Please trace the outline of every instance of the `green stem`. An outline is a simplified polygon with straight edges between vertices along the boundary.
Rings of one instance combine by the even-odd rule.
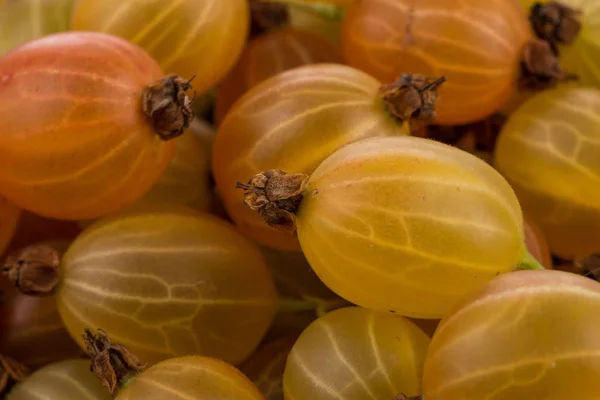
[[[344,8],[333,4],[317,2],[310,2],[303,0],[260,0],[265,3],[274,3],[283,4],[296,7],[305,11],[311,12],[325,19],[336,21],[341,21],[344,16]]]
[[[516,270],[545,270],[545,269],[526,249],[525,252],[522,258],[517,264]]]

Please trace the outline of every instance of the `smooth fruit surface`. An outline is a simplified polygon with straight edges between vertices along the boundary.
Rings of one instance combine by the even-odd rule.
[[[497,278],[458,307],[453,314],[444,319],[433,338],[426,359],[423,385],[426,398],[449,400],[478,399],[511,400],[528,400],[532,399],[561,400],[569,397],[584,400],[596,400],[600,394],[600,342],[598,336],[600,329],[600,317],[597,312],[600,305],[600,283],[566,272],[545,270],[547,271],[520,271]]]
[[[247,0],[179,0],[173,1],[151,0],[79,0],[73,12],[73,29],[77,30],[105,32],[118,36],[138,45],[149,53],[160,65],[166,73],[175,73],[186,79],[194,77],[194,89],[199,93],[207,91],[221,80],[233,66],[243,49],[248,32],[249,13]]]
[[[62,281],[57,291],[59,310],[71,335],[83,346],[81,334],[85,328],[92,329],[102,328],[117,342],[127,346],[141,361],[152,363],[172,357],[193,354],[212,356],[237,364],[250,355],[266,331],[273,317],[276,297],[272,279],[262,255],[257,247],[239,234],[228,223],[208,214],[184,211],[166,211],[128,214],[100,221],[84,231],[71,246],[62,260],[60,271]]]
[[[238,98],[250,89],[263,81],[284,71],[305,65],[319,63],[341,63],[341,56],[338,50],[325,39],[313,33],[288,27],[262,35],[251,41],[244,50],[237,65],[224,80],[218,89],[215,110],[217,123],[222,121],[231,107]]]
[[[284,376],[284,396],[286,400],[334,400],[391,399],[401,393],[411,396],[421,393],[421,375],[429,338],[414,324],[401,317],[355,307],[351,307],[333,311],[315,321],[302,334],[293,347],[286,364]]]
[[[139,198],[158,180],[170,161],[174,150],[174,142],[164,142],[154,131],[150,121],[142,110],[141,95],[144,88],[157,82],[164,76],[158,65],[140,48],[113,36],[96,33],[71,32],[47,36],[28,43],[0,58],[0,193],[20,207],[45,216],[63,219],[81,219],[98,217],[117,210]]]
[[[4,54],[10,50],[29,41],[49,34],[61,32],[69,30],[71,12],[75,0],[12,0],[4,6],[0,0],[0,55]]]
[[[190,356],[166,360],[155,365],[136,377],[123,389],[119,393],[115,400],[178,400],[183,399],[206,400],[265,400],[253,383],[234,367],[222,361],[204,357]]]
[[[437,108],[437,122],[443,124],[464,124],[482,119],[500,109],[516,91],[516,84],[521,71],[520,64],[524,47],[528,40],[532,38],[527,17],[516,1],[498,0],[481,1],[477,0],[452,1],[446,0],[360,0],[349,6],[343,23],[342,44],[345,58],[349,65],[363,70],[384,82],[391,82],[403,73],[417,73],[429,76],[446,76],[448,80],[441,91],[441,96]]]
[[[236,181],[245,181],[254,175],[263,171],[276,168],[288,171],[310,173],[330,154],[344,145],[367,137],[408,134],[408,127],[397,123],[385,110],[383,103],[379,98],[380,82],[361,71],[342,65],[322,64],[296,68],[273,77],[252,89],[237,102],[221,125],[216,138],[213,156],[213,168],[218,191],[230,216],[244,234],[264,245],[285,250],[298,249],[298,242],[293,236],[278,232],[264,223],[256,213],[243,204],[243,197],[236,185]]]
[[[305,255],[318,276],[337,294],[357,305],[417,318],[441,318],[462,297],[498,275],[512,271],[525,252],[522,215],[516,196],[502,176],[482,160],[468,153],[432,140],[406,136],[402,137],[367,139],[347,146],[334,153],[317,168],[308,181],[298,213],[298,236]]]
[[[600,91],[593,89],[582,89],[572,88],[546,92],[536,95],[529,100],[510,117],[499,136],[495,153],[495,165],[512,185],[524,210],[542,229],[552,252],[564,258],[585,257],[600,250],[600,237],[597,233],[600,228]]]
[[[35,372],[19,385],[12,390],[9,396],[10,400],[37,400],[41,399],[50,400],[64,400],[68,399],[77,400],[110,400],[111,398],[107,390],[103,387],[98,379],[90,370],[90,361],[80,359],[59,362],[47,366]]]

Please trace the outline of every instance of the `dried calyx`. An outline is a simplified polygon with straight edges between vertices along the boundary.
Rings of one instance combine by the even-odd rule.
[[[581,12],[571,8],[559,2],[553,1],[548,3],[542,3],[538,2],[533,5],[530,12],[530,19],[532,27],[538,38],[548,42],[555,47],[557,43],[570,45],[577,37],[581,29],[581,21],[580,23]]]
[[[2,270],[14,286],[24,294],[42,296],[52,294],[59,282],[59,276],[58,269],[60,262],[60,253],[52,247],[47,245],[35,245],[24,248],[14,255],[8,257],[6,260]]]
[[[90,330],[86,329],[83,337],[86,347],[87,354],[91,359],[91,371],[99,378],[102,383],[109,391],[111,395],[116,396],[118,390],[126,384],[128,380],[132,378],[146,367],[125,347],[118,344],[112,343],[110,338],[103,330],[98,329],[96,336]]]
[[[176,75],[171,75],[162,79],[155,84],[146,88],[143,93],[142,98],[142,105],[144,113],[150,118],[155,132],[162,139],[166,141],[179,136],[188,128],[194,116],[192,105],[192,99],[187,96],[187,91],[192,89],[191,81],[194,79],[186,80]]]
[[[286,25],[289,23],[289,14],[287,5],[274,2],[267,2],[259,0],[250,0],[249,4],[251,13],[251,36],[256,36],[261,34]]]
[[[558,83],[578,79],[577,75],[565,72],[560,66],[557,55],[550,43],[540,39],[533,39],[525,46],[523,55],[521,85],[524,88],[534,90],[541,90],[553,87]]]
[[[439,97],[438,88],[446,81],[446,77],[434,78],[430,78],[419,75],[403,74],[394,83],[382,85],[380,89],[380,93],[385,103],[386,109],[401,122],[407,121],[414,118],[427,120],[435,118],[435,107]]]
[[[575,261],[575,266],[580,274],[600,282],[600,253],[597,253],[585,258],[581,259]]]
[[[256,175],[249,180],[247,184],[237,182],[236,187],[244,190],[245,198],[244,203],[253,210],[257,211],[262,219],[270,226],[283,231],[293,234],[296,230],[296,213],[303,197],[303,192],[309,177],[308,175],[301,173],[291,174],[278,170],[269,170]]]
[[[26,367],[12,359],[0,355],[0,398],[4,398],[10,391],[13,386],[27,377],[30,372]]]

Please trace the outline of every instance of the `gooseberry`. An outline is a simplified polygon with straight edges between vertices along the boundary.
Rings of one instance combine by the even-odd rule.
[[[171,160],[175,143],[167,140],[182,133],[189,123],[191,112],[185,90],[190,88],[189,83],[176,76],[165,77],[156,63],[138,47],[118,38],[100,33],[70,32],[46,36],[28,43],[0,58],[0,193],[20,207],[45,216],[66,219],[94,218],[115,211],[139,198],[157,182]]]
[[[522,74],[522,64],[528,72],[527,76],[532,75],[542,80],[567,78],[558,66],[549,46],[545,42],[535,42],[525,13],[516,1],[496,0],[485,1],[475,0],[454,1],[442,0],[417,1],[411,0],[360,0],[352,3],[347,10],[342,29],[343,53],[348,64],[364,71],[385,82],[403,73],[419,73],[436,76],[443,75],[448,78],[438,109],[437,122],[441,124],[463,124],[480,120],[500,110],[517,90],[517,84]]]
[[[15,206],[0,195],[0,255],[2,254],[11,240],[15,231],[19,219],[20,211]]]
[[[552,252],[566,259],[585,257],[600,250],[600,237],[597,233],[600,227],[600,91],[594,89],[570,88],[538,94],[527,101],[524,105],[511,115],[499,136],[495,153],[495,165],[512,185],[524,210],[542,229]]]
[[[49,34],[61,32],[69,30],[71,13],[75,0],[12,0],[4,6],[0,0],[0,55],[27,42]]]
[[[283,378],[285,400],[326,400],[393,399],[397,394],[415,395],[421,392],[421,375],[429,339],[419,328],[409,321],[401,317],[357,307],[350,307],[333,311],[313,322],[301,335],[294,345],[288,357]]]
[[[292,4],[288,6],[289,23],[291,27],[311,32],[318,35],[327,40],[337,48],[340,48],[341,44],[341,20],[333,20],[329,18],[325,18],[317,13],[309,11],[305,7],[301,7]]]
[[[47,282],[49,273],[39,276],[18,266],[26,265],[29,258],[25,251],[15,259],[14,269],[34,283],[33,293],[55,291],[60,314],[69,333],[83,347],[81,333],[85,329],[103,328],[147,362],[153,363],[173,357],[190,354],[213,356],[236,364],[248,357],[257,346],[268,328],[275,311],[276,296],[273,282],[261,251],[227,223],[211,215],[182,209],[123,214],[98,221],[84,231],[71,245],[60,261],[57,282],[52,285],[47,283],[39,290],[35,285]],[[45,259],[37,256],[37,264],[44,264]],[[46,262],[47,268],[59,263]],[[14,281],[21,276],[15,272]]]
[[[255,400],[265,399],[249,379],[233,366],[217,359],[197,356],[188,356],[164,360],[144,371],[144,366],[128,348],[119,343],[113,343],[109,336],[101,329],[96,336],[87,330],[83,336],[92,364],[91,368],[115,398],[115,400],[177,400],[184,399],[207,400],[236,400],[240,399]]]
[[[516,196],[507,182],[486,162],[468,153],[433,140],[404,136],[365,139],[341,148],[320,164],[309,178],[303,174],[290,174],[277,170],[270,170],[253,177],[247,185],[238,185],[246,190],[246,204],[257,211],[267,223],[276,228],[282,225],[289,231],[296,229],[303,252],[317,274],[330,289],[350,302],[371,309],[387,311],[418,318],[442,318],[458,300],[498,275],[518,268],[543,268],[526,252],[522,214]]]
[[[409,133],[408,124],[398,122],[414,115],[433,114],[432,108],[437,98],[435,91],[441,81],[430,81],[405,75],[395,84],[382,86],[380,82],[365,73],[347,66],[331,64],[320,64],[300,67],[284,72],[265,81],[248,92],[236,102],[219,128],[213,154],[213,169],[218,191],[230,216],[244,234],[264,245],[282,250],[297,250],[299,246],[294,236],[282,234],[263,224],[258,217],[244,206],[235,187],[236,183],[266,169],[275,168],[310,173],[330,154],[342,146],[363,138],[377,136],[405,135]],[[415,95],[422,108],[409,106],[408,91]],[[419,99],[416,87],[427,92],[427,99]]]
[[[600,342],[597,337],[600,330],[600,316],[597,311],[600,306],[600,283],[563,271],[540,271],[521,271],[498,277],[459,305],[456,310],[442,321],[432,340],[425,363],[423,383],[425,398],[449,400],[470,399],[519,400],[533,399],[558,400],[569,398],[596,400],[600,394]]]
[[[73,12],[73,29],[85,31],[97,31],[116,35],[138,45],[150,54],[167,73],[175,73],[188,79],[195,75],[194,88],[200,93],[205,92],[218,83],[235,64],[243,49],[247,38],[249,14],[247,0],[187,0],[170,2],[138,0],[79,0]]]
[[[292,28],[284,28],[260,36],[250,42],[242,54],[237,65],[223,81],[218,90],[215,107],[215,119],[218,124],[222,121],[233,104],[238,98],[250,89],[263,81],[284,71],[304,65],[329,62],[334,63],[341,62],[341,57],[336,49],[324,39],[312,33]]]
[[[59,362],[48,365],[36,371],[13,389],[8,396],[11,400],[34,400],[38,399],[51,400],[81,399],[92,400],[111,400],[110,396],[90,370],[89,361],[81,359],[75,359]]]
[[[240,366],[240,370],[253,381],[253,382],[263,394],[266,400],[283,400],[283,376],[287,358],[297,338],[294,335],[290,337],[284,337],[265,345],[260,348],[245,362]]]
[[[533,25],[541,38],[551,41],[557,48],[561,65],[567,70],[577,75],[577,84],[600,88],[600,71],[598,67],[598,61],[600,57],[600,44],[599,40],[600,30],[597,21],[600,17],[600,9],[597,1],[579,0],[542,1],[536,0],[520,0],[520,2],[533,21]],[[544,34],[538,30],[545,30]]]

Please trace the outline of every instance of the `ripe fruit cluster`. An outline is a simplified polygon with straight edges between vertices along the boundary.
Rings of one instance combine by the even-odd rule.
[[[0,399],[182,400],[529,400],[600,400],[600,46],[597,31],[600,0],[167,0],[0,0],[0,372]]]

